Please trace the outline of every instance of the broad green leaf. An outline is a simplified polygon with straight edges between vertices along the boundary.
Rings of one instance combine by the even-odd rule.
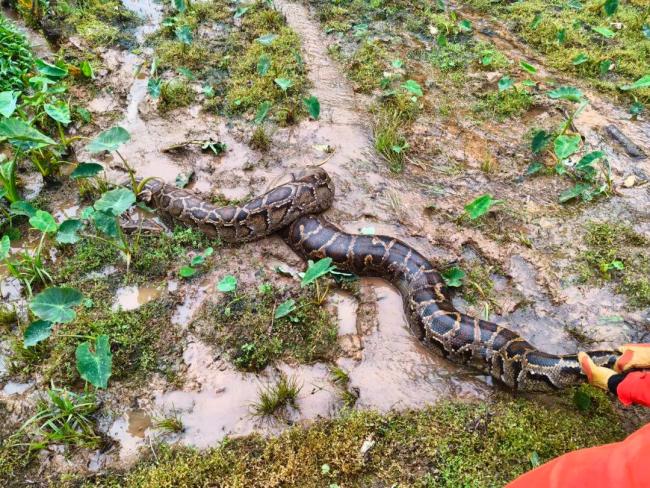
[[[34,228],[44,233],[53,233],[58,230],[58,226],[53,216],[48,212],[41,210],[37,210],[35,215],[29,219],[30,225]]]
[[[105,170],[101,164],[92,162],[87,163],[79,163],[70,175],[71,178],[76,179],[90,178],[95,176]]]
[[[57,144],[54,140],[29,125],[21,119],[13,118],[7,118],[0,121],[0,142],[6,140],[10,143],[23,149],[33,149],[42,148],[47,146]]]
[[[605,76],[609,71],[613,63],[611,60],[604,60],[599,63],[599,70],[600,76]]]
[[[268,46],[272,44],[274,40],[278,37],[276,34],[267,34],[260,37],[256,39],[257,42],[265,46]]]
[[[636,101],[630,106],[629,113],[634,117],[640,115],[643,111],[645,107],[644,106],[641,102]]]
[[[190,266],[182,266],[179,271],[179,275],[183,278],[189,278],[195,275],[198,271],[197,269],[193,268]]]
[[[577,66],[586,62],[590,59],[588,55],[584,53],[580,53],[572,59],[572,64]]]
[[[554,144],[554,151],[559,160],[563,160],[569,157],[579,150],[581,139],[580,135],[560,135],[555,139]]]
[[[34,297],[30,302],[29,307],[35,315],[41,319],[55,323],[67,323],[71,322],[76,318],[76,314],[73,308],[81,303],[83,296],[78,290],[67,287],[52,287],[46,289]]]
[[[471,21],[467,20],[468,19],[464,19],[458,22],[458,24],[459,30],[463,32],[469,32],[472,30],[472,26]]]
[[[581,158],[579,162],[576,164],[575,169],[578,170],[582,170],[587,167],[591,167],[592,164],[597,160],[605,156],[605,154],[601,151],[592,151]]]
[[[173,0],[173,3],[175,8],[178,12],[182,14],[186,11],[187,7],[185,0]]]
[[[122,127],[116,126],[102,132],[86,146],[86,150],[91,153],[96,153],[104,151],[113,151],[118,149],[123,144],[130,140],[130,135],[128,131]]]
[[[186,45],[190,45],[193,40],[191,29],[187,26],[178,26],[175,31],[176,36],[179,41]]]
[[[307,108],[311,118],[318,121],[320,114],[320,103],[318,99],[314,95],[304,99],[304,103]]]
[[[19,200],[14,202],[10,205],[10,210],[13,215],[22,215],[30,218],[36,215],[37,209],[32,205],[28,202],[23,200]]]
[[[539,26],[541,23],[543,17],[541,13],[537,13],[539,14],[536,14],[533,20],[530,25],[530,27],[532,30],[536,30]]]
[[[566,29],[561,29],[557,32],[556,36],[556,40],[557,40],[559,44],[563,44],[566,40]]]
[[[199,254],[199,255],[193,257],[190,263],[190,266],[197,266],[201,265],[205,263],[205,258],[203,255]]]
[[[7,118],[11,116],[14,112],[16,108],[18,98],[22,92],[16,91],[5,91],[0,93],[0,115]]]
[[[62,244],[74,244],[78,242],[82,238],[76,233],[83,225],[81,221],[77,219],[67,219],[60,224],[56,237],[56,241]]]
[[[196,75],[189,69],[184,67],[180,67],[176,69],[178,73],[184,76],[188,79],[193,81],[196,80]]]
[[[53,80],[58,80],[63,78],[68,75],[68,71],[67,67],[63,67],[51,64],[41,59],[37,59],[35,62],[35,65],[38,71],[43,75]]]
[[[75,111],[84,122],[88,123],[91,121],[92,117],[91,113],[86,109],[82,107],[77,107],[76,106]]]
[[[647,74],[637,80],[633,83],[628,85],[621,86],[620,89],[625,91],[630,90],[650,87],[650,74]]]
[[[597,27],[593,27],[593,30],[598,33],[602,36],[606,38],[612,38],[616,35],[615,32],[606,27],[602,26],[595,26]]]
[[[52,103],[44,104],[44,109],[47,114],[54,120],[64,125],[68,125],[71,121],[71,117],[69,105],[65,101],[61,100],[56,100]]]
[[[450,287],[458,287],[462,286],[463,279],[466,275],[464,271],[461,268],[454,266],[441,274],[442,277],[446,285]]]
[[[487,213],[492,206],[499,204],[504,202],[500,200],[495,200],[490,194],[486,194],[477,198],[464,207],[465,210],[471,219],[474,220],[482,216]]]
[[[529,460],[533,468],[537,467],[540,465],[540,461],[539,454],[535,451],[533,451],[529,456]]]
[[[116,221],[116,217],[109,213],[104,212],[100,211],[96,211],[91,214],[91,216],[95,225],[98,230],[111,237],[115,238],[119,236],[118,225]]]
[[[208,257],[212,255],[214,253],[214,249],[211,247],[209,247],[204,250],[203,255],[204,257]]]
[[[107,388],[108,382],[111,375],[112,365],[112,355],[110,350],[109,337],[106,335],[101,335],[97,337],[94,346],[94,351],[91,351],[91,342],[85,342],[79,345],[76,350],[76,365],[81,377],[97,388]]]
[[[235,291],[237,286],[237,278],[231,275],[227,275],[218,283],[217,288],[220,291],[226,293]]]
[[[618,8],[619,4],[619,0],[605,0],[604,6],[603,6],[605,13],[609,16],[613,15],[616,11]]]
[[[552,140],[552,135],[543,130],[538,130],[534,135],[531,144],[531,149],[534,154],[539,154],[548,144]]]
[[[54,324],[48,321],[42,320],[38,320],[31,323],[25,330],[23,335],[24,347],[32,347],[41,342],[49,338],[51,334],[51,330]]]
[[[530,64],[524,61],[520,61],[520,67],[526,71],[533,74],[537,72],[537,68]]]
[[[544,164],[538,161],[533,161],[528,167],[526,171],[526,175],[531,176],[536,174],[544,168]]]
[[[399,69],[403,68],[404,64],[402,60],[400,59],[394,59],[391,64],[393,68],[398,69]]]
[[[579,197],[584,197],[585,193],[590,191],[592,188],[590,184],[586,183],[579,183],[571,188],[561,193],[559,197],[559,202],[563,203]]]
[[[315,281],[319,278],[329,273],[336,268],[332,264],[332,259],[328,257],[315,262],[309,261],[308,267],[303,276],[301,282],[301,287],[307,286]]]
[[[94,78],[94,72],[92,66],[89,61],[82,61],[79,66],[79,68],[82,74],[87,78]]]
[[[250,8],[251,7],[241,7],[241,6],[237,8],[234,15],[234,18],[238,18],[243,17]]]
[[[257,71],[260,76],[264,76],[269,70],[271,66],[271,58],[265,54],[262,54],[259,59],[257,65]]]
[[[263,101],[259,106],[254,120],[255,124],[260,124],[264,121],[268,114],[273,104],[269,101]]]
[[[9,255],[11,247],[9,235],[3,235],[1,240],[0,238],[0,260],[2,260],[6,259]]]
[[[409,79],[401,85],[401,87],[416,96],[419,97],[423,96],[423,92],[421,86],[415,80]]]
[[[214,89],[212,85],[205,85],[202,87],[202,91],[204,95],[208,98],[212,98],[215,96],[215,92]]]
[[[114,216],[118,216],[120,215],[134,204],[136,200],[135,194],[131,190],[124,188],[116,188],[118,189],[111,190],[103,194],[100,199],[95,202],[94,207],[97,210]]]
[[[514,85],[514,81],[508,76],[506,75],[501,78],[498,82],[498,89],[500,92],[503,91],[510,89]]]
[[[575,102],[579,102],[583,96],[582,92],[578,88],[567,86],[562,86],[548,92],[548,96],[553,99],[564,99]]]
[[[149,78],[147,84],[147,92],[152,98],[156,99],[160,97],[162,84],[162,79],[156,78]]]
[[[278,85],[285,93],[292,85],[293,87],[293,81],[289,79],[283,78],[278,78],[274,79],[275,84]]]
[[[296,309],[296,303],[294,299],[288,299],[279,305],[276,309],[274,316],[275,319],[279,319],[287,316]]]

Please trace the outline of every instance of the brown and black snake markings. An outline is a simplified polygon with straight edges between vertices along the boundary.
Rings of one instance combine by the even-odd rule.
[[[148,182],[139,197],[160,212],[163,216],[176,222],[196,227],[207,234],[231,243],[248,242],[280,231],[289,246],[304,259],[331,258],[338,268],[358,275],[384,278],[397,287],[403,299],[404,307],[411,329],[418,339],[435,351],[454,362],[472,365],[513,389],[534,391],[563,388],[584,381],[576,355],[553,355],[540,351],[508,328],[459,313],[453,306],[441,276],[424,256],[402,241],[386,236],[353,235],[342,231],[322,218],[311,214],[323,212],[331,206],[334,196],[334,186],[324,169],[314,168],[292,176],[292,180],[243,205],[219,208],[200,199],[190,191],[178,189],[155,180]],[[599,365],[613,365],[617,357],[614,351],[591,351],[590,356]]]

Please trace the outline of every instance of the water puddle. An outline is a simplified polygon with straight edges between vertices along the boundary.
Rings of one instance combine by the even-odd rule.
[[[137,14],[142,19],[143,23],[136,28],[135,33],[136,39],[138,43],[143,43],[146,36],[156,31],[163,18],[163,6],[161,2],[153,0],[122,0],[122,4],[129,10]]]
[[[149,302],[158,298],[161,294],[161,290],[158,288],[142,286],[128,286],[119,288],[116,292],[116,300],[112,306],[112,310],[115,311],[121,310],[126,311],[134,310]]]
[[[8,381],[2,390],[2,394],[5,396],[21,395],[28,391],[34,384],[33,382],[23,383]]]

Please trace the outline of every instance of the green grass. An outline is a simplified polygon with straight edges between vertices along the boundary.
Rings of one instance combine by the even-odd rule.
[[[520,116],[530,109],[533,103],[533,96],[524,88],[515,88],[517,87],[502,91],[491,91],[481,96],[481,100],[474,105],[474,111],[485,117],[493,117],[499,120]]]
[[[337,323],[324,308],[316,304],[312,292],[306,289],[292,289],[284,290],[272,289],[265,293],[257,291],[238,291],[236,296],[222,295],[218,301],[207,306],[199,325],[204,338],[229,352],[232,361],[240,370],[259,371],[275,360],[288,359],[304,363],[332,359],[337,351]],[[297,309],[288,316],[277,319],[273,318],[277,306],[290,298],[295,299]]]
[[[176,79],[172,79],[161,84],[160,96],[158,105],[158,109],[162,114],[178,108],[190,105],[196,99],[196,94],[193,89],[186,80]]]
[[[536,452],[542,462],[569,451],[621,439],[623,435],[619,422],[604,394],[588,389],[593,398],[591,410],[582,414],[572,404],[569,393],[546,407],[539,400],[505,399],[490,403],[445,402],[421,410],[383,415],[366,411],[347,411],[338,419],[317,422],[308,428],[296,427],[278,437],[266,438],[252,436],[226,441],[218,447],[204,451],[163,446],[156,449],[156,461],[144,462],[128,473],[116,474],[99,481],[93,486],[158,488],[163,486],[194,487],[210,485],[229,486],[287,486],[320,487],[335,483],[341,486],[461,486],[484,487],[501,486],[532,467],[528,456]],[[365,455],[360,455],[359,450],[368,438],[375,442]],[[323,464],[330,465],[329,473],[323,474]]]
[[[269,416],[281,416],[288,407],[298,408],[297,403],[297,397],[302,387],[294,378],[288,378],[283,374],[276,383],[267,386],[259,391],[259,398],[252,406],[253,414],[260,417]]]

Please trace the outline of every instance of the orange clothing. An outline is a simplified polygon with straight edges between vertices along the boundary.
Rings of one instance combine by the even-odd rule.
[[[625,405],[638,404],[650,407],[650,371],[645,370],[643,371],[637,371],[627,374],[622,382],[616,387],[616,393],[620,401]]]
[[[507,485],[508,488],[650,488],[650,468],[647,463],[650,459],[650,424],[647,424],[621,442],[570,452],[526,473]]]

